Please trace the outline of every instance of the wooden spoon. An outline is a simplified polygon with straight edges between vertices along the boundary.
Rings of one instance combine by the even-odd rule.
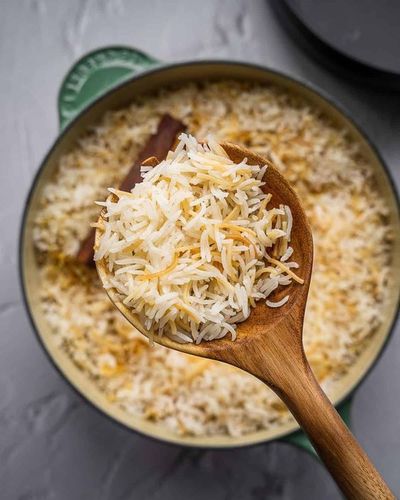
[[[272,194],[273,205],[286,204],[291,208],[294,219],[291,242],[294,252],[294,257],[299,266],[297,274],[305,280],[303,286],[293,282],[275,295],[273,300],[279,300],[282,295],[290,294],[289,302],[279,308],[270,308],[262,301],[258,302],[246,321],[237,326],[237,341],[223,339],[197,344],[188,343],[182,344],[165,337],[154,336],[144,328],[137,316],[120,301],[114,289],[107,289],[108,295],[125,317],[142,333],[161,345],[186,353],[225,362],[251,373],[270,387],[285,403],[309,438],[318,454],[347,498],[364,500],[395,498],[384,481],[320,387],[313,374],[304,353],[302,338],[304,316],[313,263],[313,245],[311,229],[298,197],[287,181],[269,161],[248,150],[228,142],[221,145],[236,164],[246,158],[249,164],[260,165],[268,164],[265,190]],[[98,273],[103,283],[109,279],[109,272],[103,259],[96,262]],[[155,158],[149,158],[147,164],[154,166],[157,162]],[[101,229],[97,229],[95,247],[98,245]]]

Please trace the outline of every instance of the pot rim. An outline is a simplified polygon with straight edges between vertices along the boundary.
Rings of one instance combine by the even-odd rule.
[[[82,110],[62,129],[42,160],[34,176],[25,199],[22,217],[19,230],[18,253],[18,277],[24,305],[33,331],[42,349],[52,365],[62,378],[84,402],[92,407],[101,415],[116,426],[166,445],[193,449],[216,450],[224,450],[250,447],[270,443],[297,433],[299,429],[287,432],[279,433],[271,438],[243,443],[217,445],[180,443],[178,435],[176,441],[161,438],[125,424],[106,412],[87,397],[63,372],[49,352],[35,323],[33,311],[30,305],[25,284],[24,267],[24,237],[31,201],[44,168],[56,148],[63,140],[68,131],[74,127],[85,114],[97,106],[103,99],[129,85],[134,81],[150,77],[155,74],[172,69],[190,66],[203,66],[212,65],[235,66],[259,70],[286,80],[315,94],[334,108],[345,118],[364,139],[378,160],[385,174],[394,197],[398,215],[400,218],[400,196],[387,164],[372,140],[362,127],[358,124],[344,105],[338,102],[331,95],[314,84],[261,64],[224,59],[208,59],[204,60],[191,60],[174,63],[158,64],[154,67],[142,70],[113,87],[94,99]],[[400,292],[397,302],[397,310],[387,331],[384,341],[374,359],[363,375],[347,393],[335,403],[336,407],[351,398],[370,374],[383,354],[393,334],[400,317]]]

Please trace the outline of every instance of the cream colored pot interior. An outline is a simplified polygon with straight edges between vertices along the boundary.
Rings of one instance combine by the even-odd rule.
[[[368,158],[376,172],[376,180],[380,191],[390,207],[391,224],[395,229],[390,287],[392,291],[384,312],[383,322],[367,347],[347,374],[334,387],[334,402],[337,403],[344,399],[361,380],[374,362],[385,342],[397,312],[400,286],[400,221],[394,192],[386,173],[378,157],[363,137],[347,118],[325,100],[310,90],[284,77],[260,68],[245,65],[224,63],[194,63],[154,70],[127,83],[103,98],[81,115],[56,144],[48,156],[40,173],[30,199],[22,235],[22,271],[27,300],[36,329],[44,346],[59,369],[75,388],[104,413],[128,427],[150,436],[170,442],[195,446],[209,447],[234,447],[267,441],[284,435],[296,429],[297,425],[289,424],[276,429],[249,434],[238,438],[219,436],[211,438],[179,437],[162,427],[139,418],[132,417],[115,405],[111,404],[97,388],[72,362],[65,353],[55,346],[50,329],[39,309],[37,290],[38,277],[38,267],[35,259],[32,241],[32,224],[42,189],[53,172],[61,156],[72,148],[75,141],[88,126],[96,122],[106,110],[123,107],[137,94],[153,90],[172,83],[193,80],[231,78],[276,84],[304,97],[315,104],[340,125],[347,128],[353,136],[362,146],[364,154]]]

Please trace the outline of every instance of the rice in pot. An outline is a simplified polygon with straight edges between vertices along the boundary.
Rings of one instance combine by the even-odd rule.
[[[198,359],[157,346],[151,347],[141,335],[134,331],[109,301],[98,281],[95,270],[69,262],[87,233],[88,227],[99,216],[93,201],[106,198],[106,187],[118,184],[128,171],[135,157],[151,133],[155,131],[160,116],[167,111],[185,122],[190,133],[198,137],[206,137],[210,132],[219,141],[230,141],[250,148],[262,155],[270,154],[274,162],[295,188],[302,200],[313,230],[315,250],[314,268],[304,328],[305,349],[315,374],[328,393],[361,352],[378,325],[386,298],[390,229],[385,222],[386,206],[373,184],[372,170],[359,151],[359,146],[348,138],[345,130],[336,129],[316,108],[274,87],[224,81],[198,85],[190,84],[138,99],[125,109],[108,113],[97,127],[87,134],[72,152],[63,157],[53,180],[45,186],[34,230],[34,236],[42,271],[42,278],[39,284],[42,309],[54,333],[54,338],[80,368],[88,374],[110,399],[133,415],[141,415],[180,434],[203,436],[208,435],[241,435],[280,425],[291,418],[280,400],[258,380],[240,371],[219,363]],[[282,258],[289,262],[292,257],[289,252]]]

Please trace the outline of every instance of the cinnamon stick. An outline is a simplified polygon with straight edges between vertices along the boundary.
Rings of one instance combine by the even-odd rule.
[[[134,163],[125,178],[120,185],[120,189],[124,191],[129,191],[133,188],[135,184],[141,182],[142,178],[140,172],[140,167],[147,158],[154,157],[161,161],[164,160],[168,152],[173,146],[178,134],[186,129],[185,125],[181,121],[177,120],[168,114],[164,114],[159,123],[156,133],[150,137],[143,149],[139,153]],[[82,242],[78,252],[76,258],[80,263],[88,265],[94,265],[93,258],[94,252],[93,248],[95,239],[95,229],[92,227],[87,236]]]

